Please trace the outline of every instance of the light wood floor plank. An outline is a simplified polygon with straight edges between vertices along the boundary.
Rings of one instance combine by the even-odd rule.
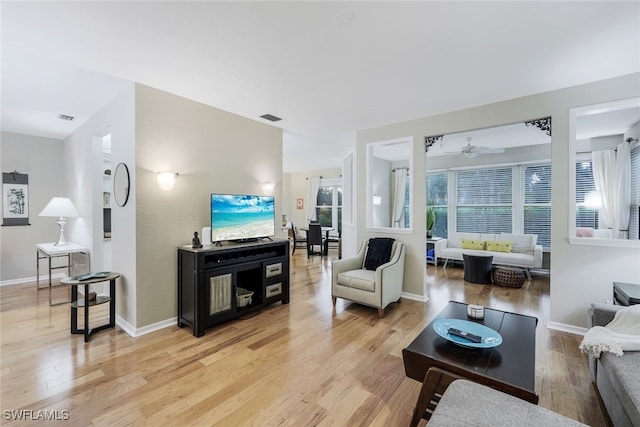
[[[382,320],[375,309],[339,299],[335,307],[331,304],[331,258],[308,257],[301,251],[291,258],[291,304],[266,307],[255,317],[235,320],[208,330],[204,336],[196,340],[187,328],[171,327],[133,339],[118,328],[99,332],[86,344],[80,335],[69,334],[69,305],[49,307],[47,290],[35,291],[35,284],[0,287],[1,377],[1,405],[3,410],[68,410],[70,416],[69,425],[120,426],[138,425],[295,426],[407,426],[421,385],[404,374],[402,351],[451,299],[534,316],[539,319],[536,338],[536,390],[540,396],[540,405],[594,426],[605,425],[591,383],[586,356],[579,352],[580,337],[546,329],[549,318],[549,277],[537,274],[520,289],[504,288],[464,283],[460,267],[427,266],[426,273],[430,299],[425,303],[405,299],[388,307]],[[104,322],[108,313],[105,305],[92,308],[91,322]],[[54,289],[54,299],[67,297],[63,289]],[[8,425],[28,425],[32,423],[3,420]]]

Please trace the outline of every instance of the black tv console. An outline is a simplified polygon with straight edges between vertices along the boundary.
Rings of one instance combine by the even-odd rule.
[[[289,241],[285,239],[274,239],[268,242],[230,243],[219,246],[208,246],[197,249],[186,246],[178,247],[178,327],[192,327],[194,337],[203,336],[206,329],[226,321],[231,320],[264,306],[278,302],[288,305],[290,295],[289,272]]]

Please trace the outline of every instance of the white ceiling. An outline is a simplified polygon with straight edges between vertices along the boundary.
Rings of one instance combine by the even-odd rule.
[[[143,1],[121,2],[2,2],[2,130],[63,139],[133,81],[160,89],[260,121],[259,116],[268,112],[284,119],[274,125],[284,129],[284,167],[286,172],[302,172],[314,169],[340,166],[345,148],[359,130],[599,80],[640,71],[640,2],[603,1],[535,2],[518,1],[506,2],[379,2],[289,2]],[[68,123],[56,119],[60,113],[77,117]]]

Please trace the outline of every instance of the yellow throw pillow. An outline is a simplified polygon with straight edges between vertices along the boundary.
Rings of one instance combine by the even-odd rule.
[[[486,244],[486,250],[488,251],[501,252],[505,252],[509,253],[512,252],[512,242],[497,242],[487,241]]]
[[[484,241],[478,241],[474,240],[462,239],[461,244],[461,248],[465,249],[484,250]]]

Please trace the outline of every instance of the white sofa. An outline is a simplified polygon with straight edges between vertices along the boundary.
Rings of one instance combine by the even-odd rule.
[[[493,264],[498,265],[518,267],[523,268],[526,272],[528,278],[530,278],[530,270],[533,268],[542,268],[542,263],[543,249],[541,245],[537,245],[537,235],[533,234],[513,234],[509,233],[493,234],[469,233],[454,233],[447,239],[441,239],[435,242],[434,245],[436,260],[441,258],[445,259],[445,269],[449,260],[463,261],[463,253],[472,254],[476,253],[493,255]],[[463,240],[467,240],[485,242],[507,242],[511,243],[511,252],[502,252],[487,250],[466,249],[461,247]]]

